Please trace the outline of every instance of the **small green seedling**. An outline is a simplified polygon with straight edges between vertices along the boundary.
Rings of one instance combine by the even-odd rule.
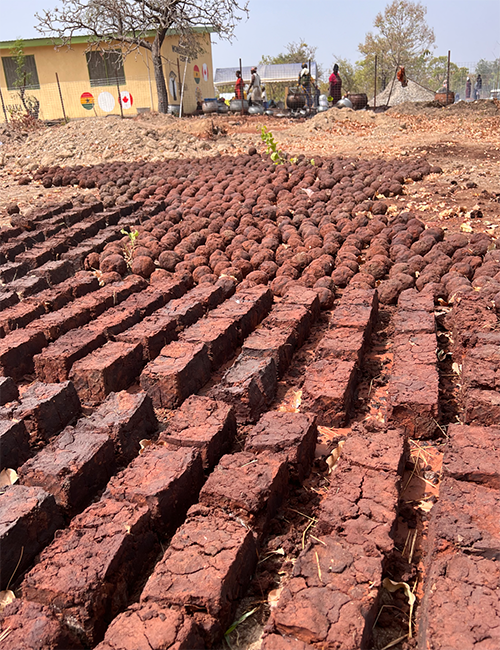
[[[231,641],[230,643],[229,637],[233,631],[235,631],[238,626],[257,611],[257,607],[245,613],[231,625],[225,633],[224,638],[229,648],[232,648]]]
[[[277,148],[277,144],[273,136],[272,132],[268,130],[266,126],[261,126],[261,139],[266,146],[266,153],[270,154],[271,159],[275,165],[282,164],[286,163],[286,159],[281,151]]]
[[[140,233],[136,230],[131,230],[129,233],[126,229],[121,229],[121,234],[126,235],[130,240],[124,245],[124,257],[128,267],[130,268],[132,263],[133,257],[133,252],[135,248],[137,243],[136,241]]]

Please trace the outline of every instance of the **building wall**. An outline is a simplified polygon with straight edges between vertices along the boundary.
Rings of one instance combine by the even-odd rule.
[[[24,55],[34,55],[41,89],[27,90],[27,94],[37,98],[40,104],[40,118],[46,120],[63,118],[61,95],[67,118],[79,118],[121,113],[118,101],[118,89],[116,85],[95,86],[91,87],[85,52],[87,45],[83,42],[74,42],[69,50],[65,47],[58,49],[45,39],[24,40]],[[162,47],[162,54],[164,58],[164,73],[169,95],[169,104],[180,105],[181,85],[185,74],[183,102],[183,114],[189,114],[196,109],[197,101],[213,95],[213,69],[210,34],[201,33],[197,35],[204,51],[197,59],[185,61],[179,53],[179,37],[175,35],[167,36]],[[120,83],[119,91],[129,93],[122,99],[132,98],[132,105],[122,102],[125,116],[134,116],[143,109],[157,111],[158,103],[153,67],[150,51],[141,49],[128,55],[124,60],[125,85]],[[3,67],[0,63],[0,88],[7,113],[15,106],[21,104],[18,94],[7,89]],[[12,56],[11,50],[14,42],[0,44],[0,56]],[[177,99],[172,96],[171,73],[175,76]],[[59,78],[61,94],[56,81],[56,72]],[[5,118],[0,106],[0,122]]]

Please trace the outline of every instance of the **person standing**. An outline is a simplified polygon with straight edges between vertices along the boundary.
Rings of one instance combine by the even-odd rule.
[[[482,86],[482,79],[481,74],[477,74],[474,90],[475,90],[475,100],[480,99],[481,92]]]
[[[465,96],[466,100],[471,98],[471,82],[470,77],[467,77],[466,82]]]
[[[244,85],[240,70],[236,70],[236,78],[237,76],[235,87],[235,91],[234,89],[236,99],[244,100],[243,99],[243,91]]]
[[[251,102],[258,103],[262,103],[261,79],[257,71],[257,67],[251,67],[251,80],[247,91]]]
[[[338,64],[334,64],[333,71],[329,78],[329,95],[331,96],[333,105],[335,105],[341,99],[342,95],[342,81],[340,76],[338,72],[339,68]]]
[[[260,88],[262,88],[262,100],[264,109],[266,110],[268,107],[267,95],[265,86],[264,85]]]
[[[306,96],[306,103],[309,108],[312,104],[311,99],[311,76],[308,67],[307,63],[303,63],[299,76],[298,82],[299,86],[303,88]]]

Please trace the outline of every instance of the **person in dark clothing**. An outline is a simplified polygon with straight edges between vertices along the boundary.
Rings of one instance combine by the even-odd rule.
[[[236,99],[243,99],[243,93],[244,85],[240,70],[237,70],[236,73],[237,81],[236,79],[235,90],[235,95]]]
[[[340,100],[342,96],[341,92],[342,86],[342,81],[340,75],[338,74],[339,66],[335,63],[332,73],[329,78],[329,94],[331,97],[334,105]]]
[[[300,74],[298,79],[299,87],[301,86],[304,90],[306,97],[306,102],[308,107],[310,107],[312,103],[311,100],[311,77],[309,69],[307,63],[303,63]]]
[[[470,99],[471,95],[471,82],[470,77],[467,77],[466,83],[466,87],[465,94],[466,99]]]
[[[475,100],[480,99],[481,92],[482,88],[482,79],[481,74],[477,74],[476,81],[474,88],[475,94]]]

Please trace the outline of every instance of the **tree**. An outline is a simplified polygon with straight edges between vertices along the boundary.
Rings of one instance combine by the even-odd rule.
[[[309,46],[302,38],[297,43],[293,42],[287,44],[285,51],[275,56],[262,56],[260,63],[266,65],[290,63],[307,63],[310,61],[315,61],[315,58],[317,47]],[[321,80],[323,73],[321,66],[317,65],[317,74],[318,80]]]
[[[194,35],[197,28],[213,29],[223,38],[231,39],[237,22],[248,12],[246,0],[200,0],[60,0],[63,6],[35,15],[39,22],[37,28],[44,35],[60,39],[58,46],[70,45],[72,36],[84,34],[89,35],[88,51],[95,49],[106,52],[119,43],[125,56],[142,48],[151,52],[158,95],[158,111],[166,114],[168,106],[167,88],[163,71],[161,49],[168,30],[174,30],[180,35],[182,48],[186,56],[196,56],[201,48]]]
[[[31,95],[26,94],[26,89],[32,85],[32,73],[27,69],[26,62],[26,58],[24,48],[24,41],[19,38],[15,42],[11,50],[11,54],[15,61],[15,77],[14,86],[24,108],[26,116],[30,116],[36,120],[39,114],[39,102],[37,98]]]
[[[422,4],[408,0],[394,0],[391,4],[387,5],[383,13],[378,13],[373,24],[378,33],[374,34],[370,32],[366,34],[365,42],[360,44],[358,49],[365,58],[359,63],[361,67],[371,68],[376,54],[379,79],[377,83],[382,87],[391,82],[399,65],[405,66],[407,75],[417,81],[421,79],[435,41],[434,32],[427,24],[425,19],[426,9]]]

